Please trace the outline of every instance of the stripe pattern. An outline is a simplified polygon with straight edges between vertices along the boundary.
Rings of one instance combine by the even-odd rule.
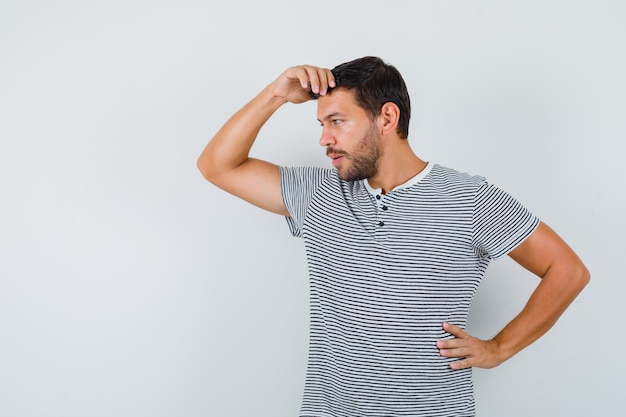
[[[471,369],[454,371],[449,368],[452,359],[440,357],[435,342],[452,336],[442,331],[442,322],[447,321],[465,328],[471,301],[490,261],[508,253],[532,233],[540,221],[512,197],[478,176],[471,176],[434,164],[429,164],[427,173],[416,183],[383,195],[370,192],[362,181],[348,182],[339,179],[335,170],[310,167],[280,168],[283,198],[291,216],[287,220],[291,233],[305,240],[310,282],[310,337],[308,366],[300,417],[475,416]]]

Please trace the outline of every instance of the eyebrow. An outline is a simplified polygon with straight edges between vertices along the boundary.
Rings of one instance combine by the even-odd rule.
[[[318,119],[317,119],[320,123],[324,120],[326,120],[330,119],[334,117],[341,116],[341,117],[345,116],[345,114],[340,112],[334,112],[325,116],[322,120]]]

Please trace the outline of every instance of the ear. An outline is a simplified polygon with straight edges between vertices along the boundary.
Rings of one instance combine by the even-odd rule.
[[[379,118],[381,130],[381,133],[384,135],[391,133],[396,133],[400,115],[400,109],[396,104],[391,102],[387,102],[382,106],[381,111]]]

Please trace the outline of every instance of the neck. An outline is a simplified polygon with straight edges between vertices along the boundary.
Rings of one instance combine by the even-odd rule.
[[[372,177],[368,178],[369,185],[374,188],[382,188],[383,194],[406,182],[421,172],[428,164],[418,157],[411,148],[407,140],[398,138],[392,140],[385,144],[384,151],[378,162],[378,172]]]

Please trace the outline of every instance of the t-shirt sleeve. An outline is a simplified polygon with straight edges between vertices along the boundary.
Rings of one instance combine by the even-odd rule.
[[[525,240],[535,230],[539,223],[539,219],[515,199],[507,193],[495,186],[484,181],[479,187],[476,195],[473,218],[474,245],[479,255],[496,259],[509,253]]]
[[[333,170],[314,167],[280,167],[281,185],[281,189],[283,201],[290,215],[286,218],[292,236],[301,237],[304,224],[307,212],[314,195],[320,185],[330,174]]]

